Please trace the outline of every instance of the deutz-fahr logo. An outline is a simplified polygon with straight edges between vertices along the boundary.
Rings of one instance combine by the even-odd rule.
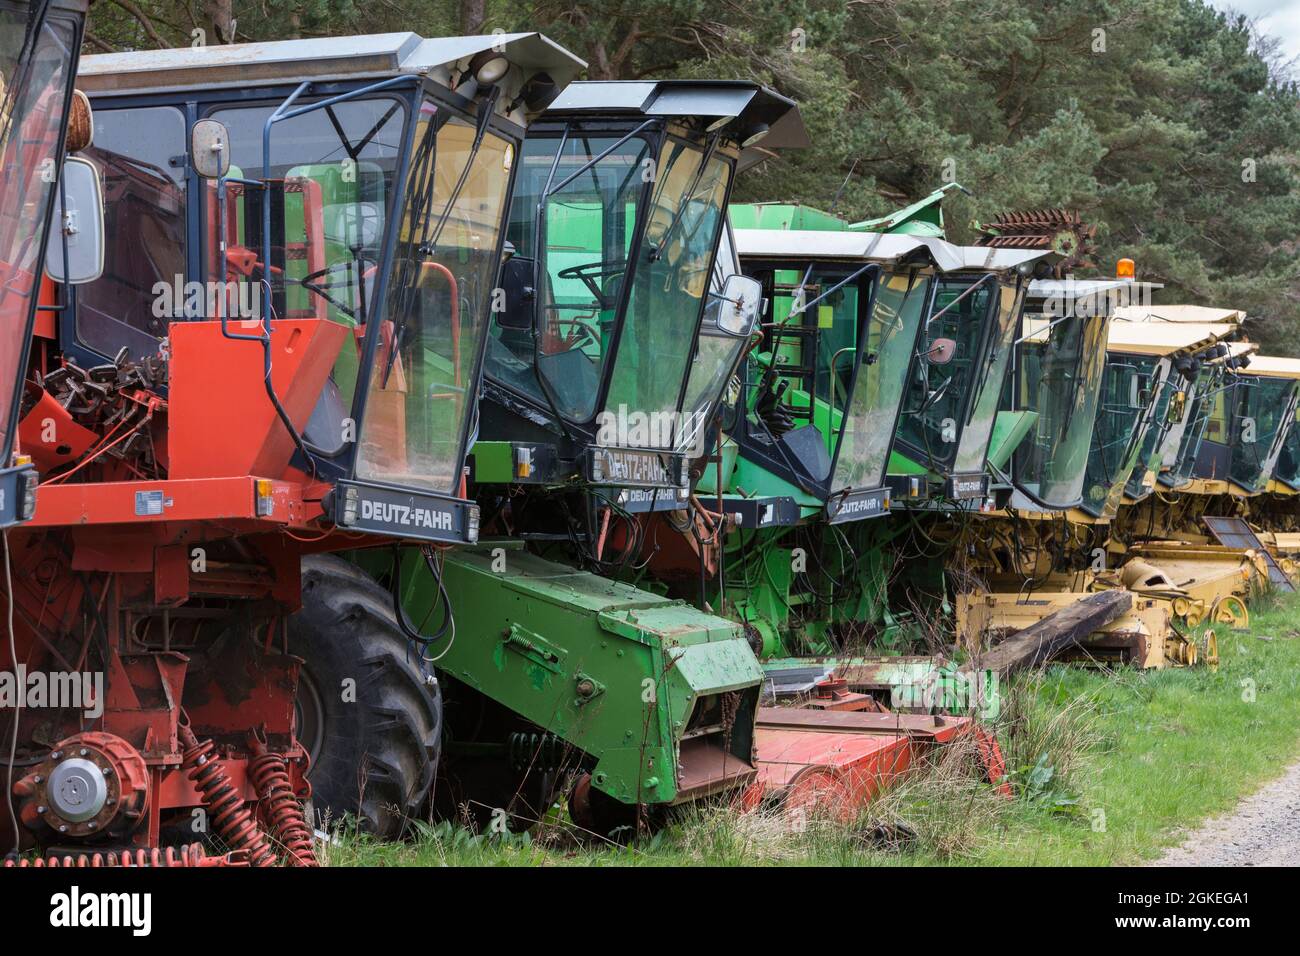
[[[882,501],[874,496],[856,500],[847,500],[836,510],[836,514],[852,515],[873,513],[881,510]]]
[[[360,503],[361,520],[406,527],[432,530],[449,531],[454,527],[452,512],[443,510],[375,501],[363,498]]]
[[[827,509],[830,520],[835,523],[880,515],[887,511],[889,504],[889,493],[887,489],[874,489],[843,496],[838,499],[832,499],[828,502]]]
[[[951,480],[951,497],[956,498],[984,497],[986,487],[984,474],[976,476],[954,476]]]
[[[597,448],[593,450],[592,480],[615,484],[630,483],[645,485],[656,485],[673,486],[678,482],[665,465],[665,459],[672,460],[670,455],[604,448]]]

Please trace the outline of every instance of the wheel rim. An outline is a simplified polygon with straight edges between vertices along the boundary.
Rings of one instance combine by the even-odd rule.
[[[295,734],[300,744],[306,751],[309,757],[310,765],[314,766],[323,746],[324,734],[324,706],[317,685],[308,672],[304,668],[300,671],[294,705],[294,718]]]

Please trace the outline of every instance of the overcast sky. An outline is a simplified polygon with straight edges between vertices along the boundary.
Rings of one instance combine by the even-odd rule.
[[[1283,51],[1290,57],[1300,56],[1300,0],[1209,0],[1212,5],[1223,10],[1235,10],[1253,18],[1259,17],[1259,25],[1263,31],[1281,39]]]

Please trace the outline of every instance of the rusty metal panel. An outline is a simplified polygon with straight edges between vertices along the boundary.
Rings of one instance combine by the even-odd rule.
[[[1252,550],[1261,553],[1268,567],[1270,583],[1280,591],[1292,592],[1296,590],[1294,584],[1278,564],[1269,550],[1254,533],[1244,519],[1233,517],[1221,517],[1203,516],[1204,523],[1214,537],[1224,546],[1240,550]]]

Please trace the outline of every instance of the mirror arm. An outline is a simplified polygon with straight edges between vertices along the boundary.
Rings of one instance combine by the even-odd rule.
[[[862,267],[821,294],[814,299],[791,311],[786,317],[786,321],[795,316],[802,314],[821,301],[870,270],[882,271],[879,264],[872,262]]]

